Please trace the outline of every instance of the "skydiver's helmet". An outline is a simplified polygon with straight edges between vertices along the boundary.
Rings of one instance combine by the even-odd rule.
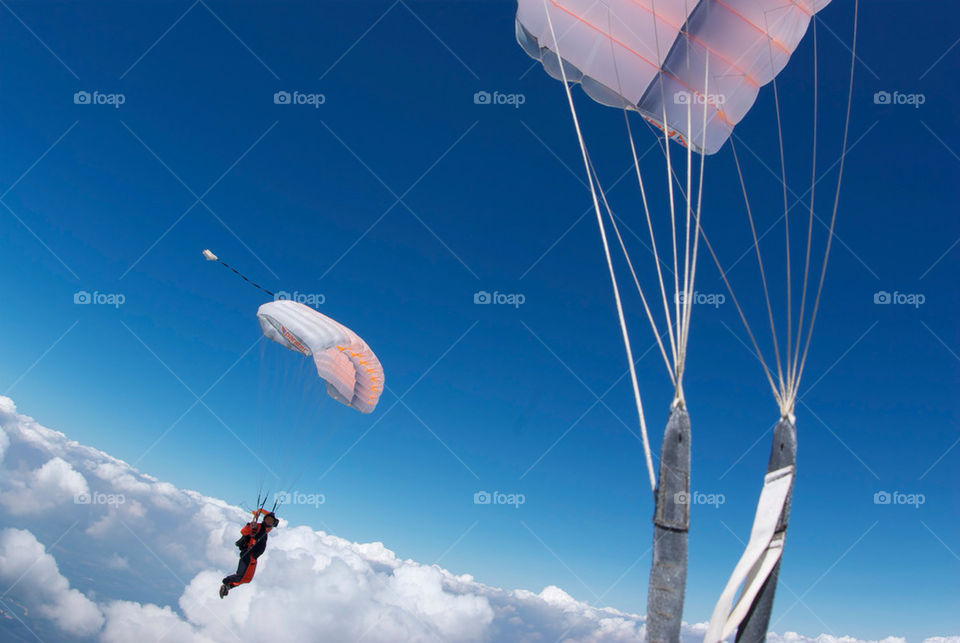
[[[273,512],[267,512],[263,517],[263,523],[268,529],[277,528],[279,520]],[[266,518],[270,518],[272,524],[266,525]]]

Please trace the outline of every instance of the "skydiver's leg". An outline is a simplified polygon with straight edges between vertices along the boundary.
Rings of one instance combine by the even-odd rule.
[[[238,584],[242,584],[251,582],[254,576],[256,570],[257,564],[257,558],[252,558],[246,568],[243,575],[238,582]]]
[[[256,560],[251,558],[249,554],[244,554],[240,559],[238,565],[237,572],[224,578],[222,582],[225,586],[231,588],[243,583],[248,582],[252,579],[253,573],[250,569],[252,566],[255,570]],[[250,578],[245,579],[249,570]]]

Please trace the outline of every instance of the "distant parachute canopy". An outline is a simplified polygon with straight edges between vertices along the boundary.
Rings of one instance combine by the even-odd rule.
[[[258,318],[265,336],[285,347],[308,356],[312,355],[319,375],[327,384],[327,393],[335,399],[363,413],[371,413],[376,406],[384,388],[384,373],[378,358],[364,341],[352,331],[336,321],[301,303],[289,300],[278,300],[261,305],[258,311]]]
[[[587,94],[601,104],[634,110],[663,131],[665,126],[670,137],[700,153],[712,154],[718,151],[754,103],[759,90],[782,70],[805,33],[813,15],[825,7],[831,0],[519,0],[516,24],[517,42],[554,78],[562,80],[558,52],[568,81],[579,82]]]

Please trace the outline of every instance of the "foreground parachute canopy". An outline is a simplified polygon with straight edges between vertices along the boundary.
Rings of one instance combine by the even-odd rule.
[[[378,402],[384,388],[384,373],[378,358],[364,341],[352,331],[336,321],[301,303],[289,300],[278,300],[261,305],[258,311],[258,318],[265,336],[287,348],[313,357],[319,376],[326,381],[328,394],[338,401],[364,413],[372,413]]]
[[[563,59],[563,71],[570,82],[579,82],[590,97],[605,105],[634,110],[677,141],[707,155],[717,152],[752,106],[761,87],[771,81],[782,70],[805,33],[813,14],[825,7],[831,0],[519,0],[516,24],[518,42],[531,57],[539,61],[552,77],[563,80],[558,57]]]

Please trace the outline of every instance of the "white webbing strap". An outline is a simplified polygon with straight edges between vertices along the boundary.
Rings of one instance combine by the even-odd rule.
[[[703,643],[719,643],[731,635],[745,618],[755,598],[781,556],[783,549],[784,533],[777,534],[776,529],[792,485],[795,469],[793,465],[767,473],[759,500],[749,542],[746,547],[715,607]],[[742,583],[744,589],[734,605],[734,596]]]

